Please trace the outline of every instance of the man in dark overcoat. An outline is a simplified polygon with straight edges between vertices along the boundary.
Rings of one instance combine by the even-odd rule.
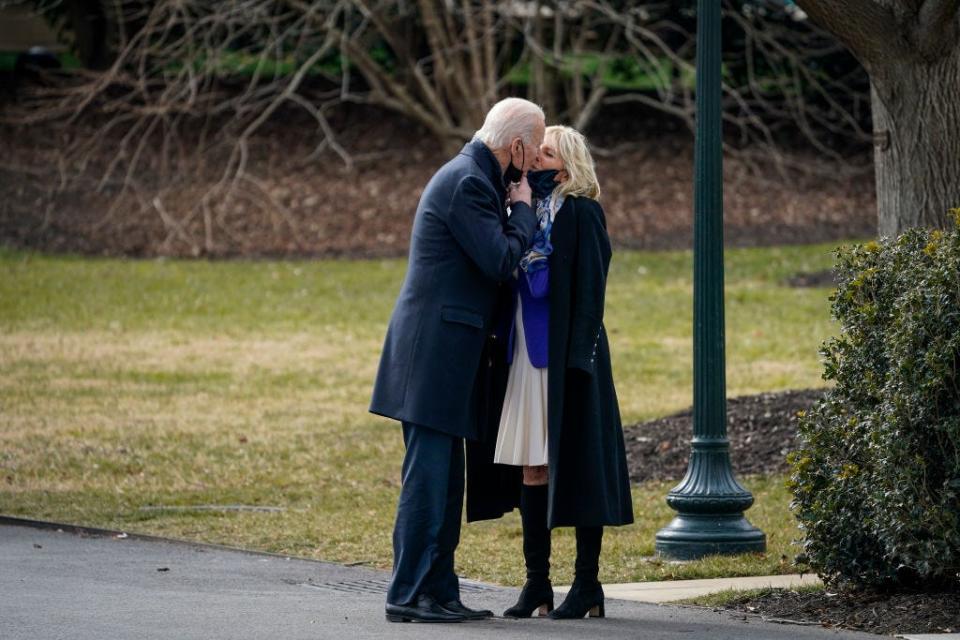
[[[408,269],[388,327],[369,411],[401,421],[406,451],[402,468],[402,484],[393,536],[394,554],[393,576],[387,594],[386,614],[389,621],[455,622],[486,617],[492,612],[468,609],[460,602],[459,583],[454,570],[454,553],[459,541],[464,489],[464,438],[479,438],[484,397],[484,351],[496,324],[496,303],[532,239],[538,223],[530,203],[531,193],[524,174],[535,162],[545,129],[543,110],[526,100],[509,98],[494,105],[473,140],[435,174],[422,194],[413,223]]]

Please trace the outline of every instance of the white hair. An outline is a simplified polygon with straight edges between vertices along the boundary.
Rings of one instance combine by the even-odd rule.
[[[538,126],[545,122],[545,116],[543,111],[538,105],[521,98],[510,97],[500,101],[493,106],[487,114],[483,125],[474,135],[474,139],[479,140],[492,149],[506,148],[514,138],[521,138],[526,145],[534,145],[533,135]]]

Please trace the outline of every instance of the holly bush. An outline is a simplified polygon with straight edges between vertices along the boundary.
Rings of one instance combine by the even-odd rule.
[[[791,455],[793,507],[804,533],[804,559],[830,584],[899,588],[960,586],[960,231],[960,209],[955,209],[952,230],[911,230],[894,239],[843,248],[837,251],[838,288],[832,298],[832,314],[841,327],[838,335],[824,343],[825,379],[835,384],[816,405],[799,417],[799,449]]]

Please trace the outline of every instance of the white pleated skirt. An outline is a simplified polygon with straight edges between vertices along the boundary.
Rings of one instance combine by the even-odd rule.
[[[515,336],[512,362],[509,373],[503,409],[501,414],[494,458],[495,463],[523,466],[539,466],[548,464],[547,438],[548,434],[548,368],[535,368],[530,361],[525,340],[519,295],[515,321]]]

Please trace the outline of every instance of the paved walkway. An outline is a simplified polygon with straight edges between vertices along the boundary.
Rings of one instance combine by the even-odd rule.
[[[667,603],[734,589],[741,590],[768,588],[791,588],[802,586],[822,584],[820,580],[815,574],[793,575],[784,575],[668,581],[614,584],[604,584],[604,590],[606,597],[648,603]],[[555,592],[566,593],[569,586],[557,586]]]
[[[581,638],[647,640],[706,638],[713,640],[792,639],[865,639],[877,636],[809,627],[778,625],[743,616],[697,608],[658,605],[608,599],[606,619],[569,621],[496,619],[454,625],[386,624],[382,607],[388,575],[383,571],[198,545],[129,537],[86,535],[14,525],[8,520],[0,524],[0,636],[3,640],[44,639],[112,640],[135,639],[277,639],[449,638],[454,632],[458,640],[486,638]],[[467,582],[462,589],[465,603],[501,611],[515,601],[517,590]]]

